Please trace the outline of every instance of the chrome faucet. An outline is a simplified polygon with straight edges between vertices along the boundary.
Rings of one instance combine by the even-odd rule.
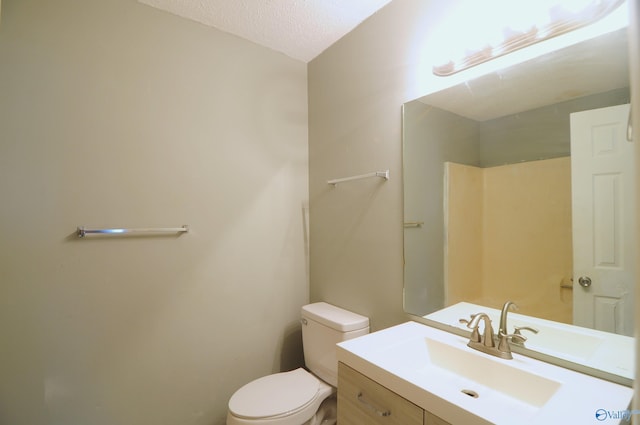
[[[490,317],[485,313],[478,313],[470,316],[470,320],[464,319],[459,319],[460,323],[464,323],[472,332],[467,346],[487,354],[493,355],[505,359],[512,359],[511,350],[509,340],[516,342],[523,343],[527,339],[519,334],[512,334],[500,333],[498,336],[498,342],[497,347]],[[480,336],[479,327],[481,319],[484,323],[483,337]]]
[[[498,334],[501,343],[503,343],[503,335],[506,336],[510,335],[508,331],[507,320],[508,312],[511,306],[517,311],[518,307],[515,303],[511,301],[507,301],[503,306],[501,313]],[[524,330],[537,334],[538,330],[534,328],[527,326],[514,326],[514,334],[515,338],[511,338],[514,343],[521,345],[526,341],[526,338],[522,337],[521,331]]]
[[[492,351],[496,349],[494,334],[490,317],[485,313],[478,313],[474,315],[471,315],[470,320],[460,319],[460,322],[466,324],[468,328],[472,330],[469,342],[467,346],[492,355]],[[480,320],[484,321],[484,328],[483,335],[481,338],[479,331]]]
[[[506,335],[508,334],[507,323],[507,318],[508,312],[510,307],[514,306],[514,309],[517,309],[517,305],[513,302],[512,301],[508,301],[504,303],[501,313],[499,326],[498,335],[502,334]]]

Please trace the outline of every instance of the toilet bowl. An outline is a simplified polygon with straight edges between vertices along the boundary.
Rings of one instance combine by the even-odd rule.
[[[369,333],[369,320],[365,317],[325,303],[314,303],[302,307],[302,330],[305,362],[310,371],[302,368],[261,377],[243,386],[234,393],[228,404],[227,425],[322,425],[335,423],[335,396],[337,381],[337,360],[335,352],[337,343]]]
[[[253,381],[236,391],[229,402],[229,411],[227,419],[227,425],[260,425],[267,424],[290,425],[299,425],[307,423],[319,409],[321,403],[334,392],[333,388],[302,368],[294,370],[266,376]]]

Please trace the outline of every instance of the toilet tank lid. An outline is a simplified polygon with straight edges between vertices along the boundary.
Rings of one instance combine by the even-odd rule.
[[[310,319],[332,328],[336,330],[345,332],[363,329],[369,327],[369,318],[343,309],[324,302],[316,302],[318,303],[309,304],[302,307],[302,317]]]

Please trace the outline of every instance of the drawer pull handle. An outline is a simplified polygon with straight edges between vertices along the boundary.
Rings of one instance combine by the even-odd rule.
[[[388,410],[381,410],[369,402],[365,400],[363,395],[361,391],[357,395],[357,400],[361,403],[366,407],[374,412],[379,416],[384,417],[390,416],[392,411]]]

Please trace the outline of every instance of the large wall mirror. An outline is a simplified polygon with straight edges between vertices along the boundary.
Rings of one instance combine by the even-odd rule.
[[[498,309],[509,299],[519,304],[519,313],[556,322],[592,328],[623,335],[633,336],[633,262],[624,257],[633,250],[631,224],[633,213],[620,210],[632,206],[632,185],[612,177],[613,173],[586,171],[590,186],[584,186],[583,159],[610,155],[625,133],[630,99],[626,29],[621,29],[406,103],[403,107],[404,235],[404,303],[406,312],[420,317],[462,301]],[[572,143],[572,137],[593,138],[582,154]],[[588,111],[605,111],[616,110],[617,117],[592,118]],[[576,195],[596,194],[584,204],[577,204]],[[591,209],[585,219],[575,213]],[[584,256],[594,269],[581,264]],[[624,140],[623,149],[634,145]],[[588,227],[576,232],[577,224]],[[593,177],[598,173],[608,178]]]

